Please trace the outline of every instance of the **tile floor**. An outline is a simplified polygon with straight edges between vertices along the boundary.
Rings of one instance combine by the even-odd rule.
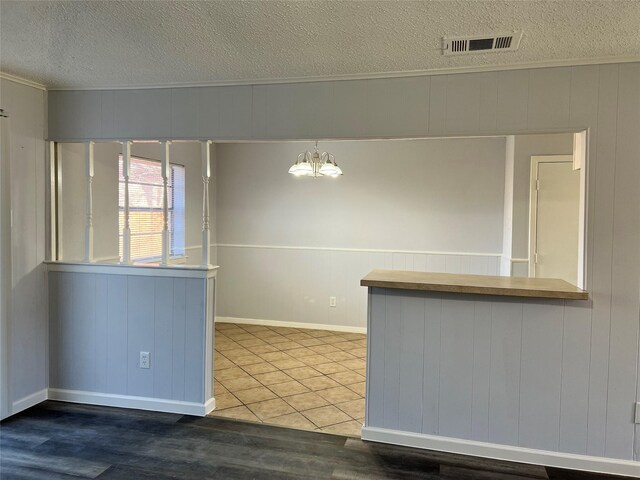
[[[361,334],[316,330],[223,323],[216,323],[214,386],[217,409],[210,415],[310,430],[315,430],[359,437],[364,418],[366,336]]]

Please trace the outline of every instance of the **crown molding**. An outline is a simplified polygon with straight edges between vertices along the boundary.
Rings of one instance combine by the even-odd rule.
[[[115,85],[103,85],[88,87],[77,86],[65,87],[47,87],[50,91],[89,90],[120,90],[143,89],[182,88],[232,86],[244,86],[303,83],[337,81],[378,79],[410,77],[489,72],[527,69],[610,64],[640,62],[640,56],[631,56],[609,57],[557,60],[506,65],[491,65],[420,70],[387,72],[377,72],[362,74],[352,74],[302,77],[255,79],[202,82],[191,82],[156,84]]]
[[[46,91],[47,87],[44,85],[31,80],[20,77],[0,71],[0,79],[4,79],[20,84]]]

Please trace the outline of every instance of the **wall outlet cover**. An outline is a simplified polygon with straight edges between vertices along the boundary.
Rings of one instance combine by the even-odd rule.
[[[150,367],[150,353],[141,351],[140,354],[139,363],[139,367],[145,369],[149,369]]]

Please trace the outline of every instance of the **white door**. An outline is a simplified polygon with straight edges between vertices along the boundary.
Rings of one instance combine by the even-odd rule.
[[[573,156],[532,157],[531,234],[531,267],[530,276],[549,278],[559,278],[577,286],[578,265],[580,198],[580,170],[573,170]]]

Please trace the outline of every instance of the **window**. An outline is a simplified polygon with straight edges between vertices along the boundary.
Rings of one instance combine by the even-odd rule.
[[[131,260],[136,261],[153,261],[162,258],[163,202],[163,184],[160,161],[131,157],[131,170],[129,180],[129,215],[131,235]],[[170,257],[185,256],[185,167],[171,163],[168,181],[168,226],[170,233]],[[119,155],[119,256],[123,259],[124,198],[125,188],[123,172],[123,157]]]

